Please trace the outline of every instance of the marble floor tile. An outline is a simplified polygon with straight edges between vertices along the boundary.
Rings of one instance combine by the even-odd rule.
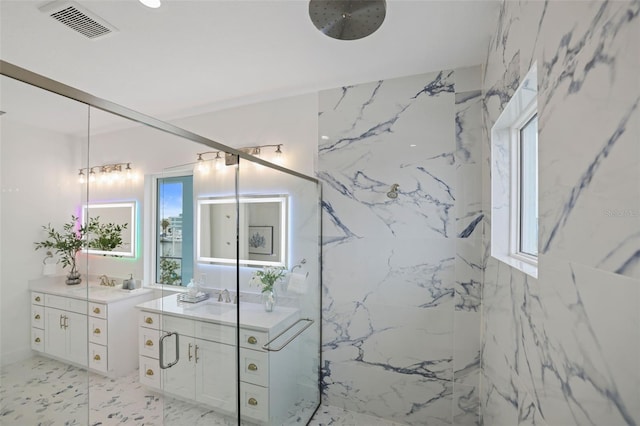
[[[3,367],[0,371],[0,425],[23,426],[87,425],[96,426],[126,425],[147,426],[236,426],[236,418],[222,416],[206,408],[163,396],[140,385],[137,372],[115,379],[111,379],[44,357],[37,356]],[[338,426],[364,425],[369,426],[396,426],[400,424],[328,406],[321,406],[309,424],[315,426],[333,425]],[[296,423],[297,415],[292,415],[292,424]],[[252,424],[243,422],[247,426]]]

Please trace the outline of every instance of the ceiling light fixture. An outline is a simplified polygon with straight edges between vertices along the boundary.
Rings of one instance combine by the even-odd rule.
[[[161,4],[160,0],[139,0],[143,5],[148,7],[151,8],[158,8],[162,5]]]

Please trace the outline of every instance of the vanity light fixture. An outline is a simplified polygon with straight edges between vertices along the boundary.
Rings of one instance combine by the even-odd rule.
[[[99,177],[101,182],[110,184],[124,179],[129,180],[135,179],[135,176],[131,167],[131,163],[115,163],[109,164],[92,166],[79,169],[78,180],[80,184],[95,182],[98,175],[97,170],[99,173]]]
[[[206,152],[197,153],[196,167],[195,168],[199,173],[204,174],[208,173],[210,167],[208,161],[203,156],[210,154],[215,154],[215,156],[212,160],[215,164],[214,168],[219,171],[224,171],[224,165],[234,165],[238,164],[237,159],[233,155],[225,153],[224,151],[204,151]],[[263,148],[275,147],[274,156],[272,162],[276,164],[282,164],[284,155],[282,150],[283,144],[269,144],[267,145],[262,145],[238,148],[238,150],[256,157],[262,158]]]

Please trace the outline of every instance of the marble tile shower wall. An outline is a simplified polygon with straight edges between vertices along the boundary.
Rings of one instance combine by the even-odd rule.
[[[487,57],[483,84],[484,100],[483,185],[484,212],[489,212],[489,148],[487,134],[529,68],[537,61],[539,130],[539,279],[534,279],[487,256],[483,293],[481,409],[485,425],[640,425],[640,142],[640,1],[603,2],[504,1]],[[485,247],[489,242],[489,220],[485,216]]]
[[[482,226],[481,147],[482,123],[481,70],[480,66],[368,83],[321,92],[319,98],[319,177],[323,182],[323,394],[324,403],[406,424],[419,425],[477,424],[479,416],[480,285],[482,277]],[[386,196],[393,184],[399,184],[397,199]]]

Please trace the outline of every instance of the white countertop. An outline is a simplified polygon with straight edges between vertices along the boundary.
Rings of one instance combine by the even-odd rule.
[[[65,282],[66,277],[62,276],[56,276],[52,277],[44,277],[29,281],[29,289],[33,291],[85,300],[92,302],[109,304],[121,300],[135,297],[150,293],[154,290],[141,288],[134,290],[125,290],[118,286],[115,287],[101,286],[96,283],[90,282],[88,286],[85,281],[78,285],[67,285]]]
[[[184,317],[235,326],[237,322],[237,305],[230,303],[223,303],[210,299],[197,303],[190,303],[178,301],[176,293],[165,297],[138,304],[136,307],[142,310],[159,313]],[[249,303],[240,301],[240,327],[249,328],[272,333],[276,333],[294,323],[299,317],[299,310],[295,308],[275,306],[273,312],[266,312],[262,304]]]

